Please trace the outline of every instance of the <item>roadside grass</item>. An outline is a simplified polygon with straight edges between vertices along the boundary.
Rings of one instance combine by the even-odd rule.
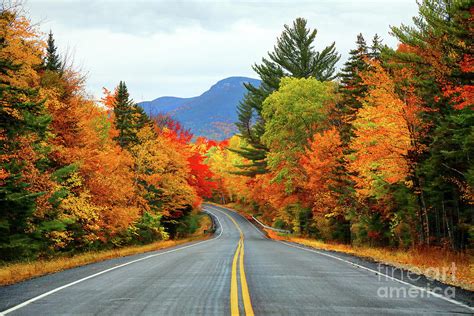
[[[468,253],[456,253],[451,251],[438,248],[415,248],[406,250],[402,249],[378,248],[331,243],[326,243],[322,241],[277,233],[270,230],[266,230],[269,237],[276,240],[284,240],[297,243],[317,249],[340,252],[349,254],[408,270],[414,273],[421,274],[444,283],[456,286],[473,291],[474,289],[474,255],[472,252]]]
[[[13,284],[21,281],[61,271],[72,268],[106,260],[168,248],[183,244],[192,241],[208,239],[210,236],[204,233],[205,230],[210,228],[212,224],[211,219],[207,216],[202,216],[200,222],[200,227],[194,234],[186,238],[175,240],[158,241],[150,244],[133,246],[108,250],[87,252],[68,257],[64,256],[55,258],[48,260],[40,260],[7,264],[0,267],[0,286]]]

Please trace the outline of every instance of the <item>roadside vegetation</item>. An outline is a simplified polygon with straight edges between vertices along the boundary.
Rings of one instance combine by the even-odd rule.
[[[446,281],[473,290],[474,200],[474,155],[473,16],[472,1],[425,0],[419,2],[419,15],[414,18],[414,26],[393,26],[390,33],[399,41],[398,47],[392,48],[383,44],[383,39],[377,35],[369,42],[359,33],[354,47],[339,73],[334,68],[339,56],[334,43],[317,52],[317,31],[309,28],[305,19],[298,19],[285,27],[274,48],[254,69],[263,82],[259,87],[247,85],[248,92],[239,109],[239,136],[232,137],[225,149],[211,148],[207,160],[218,185],[213,200],[254,216],[269,226],[290,231],[291,235],[285,237],[269,232],[273,238],[282,238],[323,249],[341,251],[412,269],[420,269],[430,275],[430,269],[447,269],[456,264],[455,281],[447,277]]]
[[[176,246],[193,241],[203,240],[211,237],[207,232],[212,226],[212,221],[208,215],[201,214],[193,217],[193,227],[192,232],[185,237],[173,240],[158,241],[143,245],[129,246],[107,250],[95,251],[91,251],[70,256],[66,255],[57,256],[52,259],[46,259],[34,260],[27,262],[10,263],[0,266],[0,285],[7,285],[12,284],[36,277],[57,272],[64,270],[89,264],[106,260],[159,250]]]
[[[197,144],[191,141],[193,136],[177,122],[166,116],[149,117],[130,97],[126,84],[121,81],[113,91],[105,89],[103,99],[97,103],[84,89],[85,77],[74,66],[68,58],[59,54],[52,33],[42,35],[17,3],[6,1],[0,4],[0,197],[0,265],[21,261],[47,260],[88,252],[83,258],[96,258],[101,250],[110,250],[110,255],[121,254],[120,248],[133,246],[138,251],[144,245],[156,242],[186,238],[200,228],[196,216],[203,197],[210,197],[215,184],[210,181],[211,175]],[[176,243],[171,241],[162,245]]]
[[[434,264],[436,260],[423,256],[440,249],[441,253],[453,252],[471,262],[474,238],[474,154],[473,17],[472,1],[425,0],[419,2],[419,15],[415,17],[413,26],[393,26],[390,33],[400,42],[396,48],[386,46],[377,34],[369,43],[361,33],[341,70],[337,72],[335,66],[340,57],[334,43],[318,51],[317,31],[309,27],[305,19],[300,18],[285,26],[272,51],[253,67],[262,81],[260,86],[247,85],[248,92],[239,108],[239,135],[231,138],[226,148],[216,147],[209,149],[207,161],[217,184],[213,200],[225,204],[230,202],[238,208],[256,216],[267,225],[290,231],[296,236],[358,247],[378,248],[410,253],[411,249],[434,249],[420,252],[419,262],[425,261]]]
[[[272,51],[253,67],[261,80],[260,86],[246,85],[248,92],[239,107],[238,135],[220,142],[194,136],[168,116],[149,117],[130,97],[126,84],[120,80],[116,89],[106,90],[100,103],[89,97],[84,87],[84,77],[66,57],[59,54],[52,33],[44,37],[18,6],[0,9],[0,263],[12,271],[15,262],[30,262],[4,277],[9,281],[17,275],[35,275],[36,262],[52,262],[48,271],[53,272],[65,256],[86,262],[96,255],[106,257],[175,243],[199,231],[196,215],[203,198],[224,204],[230,203],[270,226],[287,230],[302,242],[323,247],[338,247],[374,258],[420,267],[449,265],[449,259],[460,265],[458,277],[464,285],[472,275],[474,192],[474,73],[472,0],[422,0],[413,26],[391,27],[391,34],[400,42],[396,49],[386,46],[377,34],[368,43],[361,33],[340,72],[335,68],[340,58],[335,42],[318,50],[317,33],[303,17],[285,26]]]

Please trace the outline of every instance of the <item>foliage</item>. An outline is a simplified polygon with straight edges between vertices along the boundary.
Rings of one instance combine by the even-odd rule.
[[[335,78],[335,66],[340,58],[336,51],[334,42],[319,52],[314,49],[314,44],[317,33],[316,29],[312,30],[307,27],[307,20],[298,17],[291,26],[285,25],[284,30],[278,39],[273,52],[268,53],[268,58],[262,58],[262,63],[253,65],[254,71],[258,74],[262,82],[258,88],[250,84],[245,85],[248,91],[244,99],[238,108],[239,120],[237,126],[247,145],[239,150],[233,150],[249,161],[248,164],[240,166],[241,173],[250,176],[267,172],[265,157],[268,151],[261,138],[265,131],[265,120],[262,114],[263,104],[266,98],[279,87],[281,78],[285,77],[306,78],[312,77],[320,81],[328,81]]]
[[[309,140],[314,134],[325,127],[329,110],[334,88],[332,84],[320,82],[312,78],[304,79],[282,78],[279,90],[271,94],[263,103],[262,116],[265,121],[265,132],[262,136],[262,140],[270,151],[267,158],[269,169],[276,172],[274,180],[278,182],[284,181],[287,189],[291,191],[293,179],[298,174],[299,156],[306,148]]]
[[[48,35],[46,54],[46,55],[43,62],[44,63],[44,67],[45,69],[50,71],[57,72],[61,70],[63,66],[61,59],[58,53],[57,52],[57,48],[54,40],[52,30]]]
[[[268,223],[289,228],[301,235],[312,235],[321,239],[376,246],[388,245],[398,247],[439,246],[463,251],[472,247],[473,179],[473,127],[472,4],[468,1],[424,0],[419,3],[419,16],[414,18],[414,26],[392,27],[392,33],[401,42],[396,50],[382,45],[379,37],[375,36],[370,47],[359,33],[356,44],[342,70],[338,82],[324,83],[320,81],[333,79],[311,71],[311,44],[316,34],[306,28],[306,21],[297,19],[292,27],[286,27],[273,52],[255,69],[263,81],[260,87],[248,87],[249,92],[240,107],[239,129],[245,142],[241,149],[230,149],[248,160],[240,174],[253,176],[245,184],[246,190],[237,191],[233,199]],[[220,183],[233,185],[234,177],[220,171],[223,177]],[[211,153],[212,162],[225,158],[224,154],[217,150]],[[226,170],[235,173],[235,164]]]
[[[191,143],[192,136],[176,122],[169,121],[164,126],[153,122],[130,98],[125,83],[121,81],[113,93],[105,89],[102,106],[89,99],[84,89],[84,77],[66,65],[59,55],[51,31],[46,44],[41,40],[38,33],[21,11],[2,7],[0,18],[0,116],[1,120],[0,141],[0,254],[3,261],[54,256],[60,254],[150,242],[175,236],[177,227],[181,227],[180,234],[185,236],[187,229],[194,230],[196,225],[189,225],[189,213],[199,206],[203,198],[210,195],[214,184],[211,180],[213,176],[197,146]]]
[[[48,178],[48,172],[44,166],[48,149],[46,143],[48,125],[51,118],[45,110],[44,102],[38,97],[39,77],[35,70],[40,64],[41,43],[37,38],[37,31],[29,25],[28,20],[14,11],[1,10],[0,16],[0,151],[0,257],[10,259],[19,256],[28,256],[40,246],[29,235],[24,232],[29,230],[29,220],[34,212],[37,203],[49,208],[46,197],[52,186]]]

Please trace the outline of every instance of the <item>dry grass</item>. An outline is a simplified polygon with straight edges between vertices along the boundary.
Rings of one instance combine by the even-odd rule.
[[[269,229],[264,229],[264,230],[269,238],[276,240],[289,240],[289,238],[282,234],[280,234],[276,232]]]
[[[101,251],[88,252],[68,257],[60,257],[49,260],[41,260],[26,262],[9,264],[0,267],[0,285],[8,285],[36,277],[57,272],[68,269],[110,259],[132,255],[171,247],[197,240],[203,240],[210,237],[204,234],[204,230],[208,229],[211,225],[211,219],[207,216],[201,217],[201,226],[191,237],[183,239],[175,240],[160,241],[146,245],[125,247],[117,249]]]
[[[325,243],[321,241],[278,234],[272,231],[267,231],[270,238],[281,240],[287,240],[318,249],[334,251],[351,254],[412,271],[412,272],[422,274],[445,283],[461,287],[470,290],[474,290],[474,255],[471,253],[455,253],[451,251],[435,248],[426,248],[405,250],[384,248],[358,247],[349,245]]]

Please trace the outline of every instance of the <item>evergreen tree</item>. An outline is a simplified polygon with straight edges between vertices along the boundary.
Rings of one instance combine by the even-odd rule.
[[[332,124],[336,126],[340,137],[342,150],[345,155],[350,153],[349,146],[350,140],[353,136],[353,127],[352,123],[356,116],[357,110],[362,107],[360,99],[366,95],[368,89],[361,79],[360,74],[368,69],[367,59],[370,58],[369,48],[362,34],[358,34],[356,41],[356,48],[350,51],[348,59],[339,73],[340,83],[339,91],[341,96],[340,102],[336,105],[335,114]],[[338,203],[345,212],[337,216],[332,219],[332,226],[338,233],[338,238],[343,242],[349,243],[351,241],[350,222],[350,215],[359,208],[355,194],[355,184],[349,174],[347,167],[347,160],[341,159],[340,164],[332,171],[334,184],[331,189],[339,198]]]
[[[360,99],[366,95],[367,87],[363,82],[359,74],[369,69],[368,60],[380,59],[382,46],[380,37],[376,34],[372,41],[372,45],[368,47],[363,35],[359,34],[356,41],[356,48],[350,51],[348,60],[344,65],[339,75],[340,80],[340,92],[342,97],[337,107],[338,112],[336,125],[338,125],[343,143],[347,144],[352,136],[352,127],[351,123],[354,119],[357,111],[361,106]]]
[[[367,58],[369,58],[369,50],[362,34],[358,34],[356,42],[357,47],[349,52],[350,57],[342,69],[339,75],[341,79],[340,86],[340,91],[342,98],[338,106],[340,121],[336,124],[340,124],[340,132],[343,143],[347,144],[352,135],[352,127],[351,123],[354,119],[356,112],[361,106],[360,98],[364,97],[367,91],[367,87],[363,82],[360,76],[360,73],[368,69]]]
[[[375,34],[375,35],[372,40],[372,44],[370,48],[370,52],[369,55],[371,59],[380,59],[383,46],[382,41],[378,34]]]
[[[307,20],[298,17],[291,26],[285,25],[284,30],[279,38],[273,52],[268,53],[268,58],[262,58],[262,63],[253,65],[254,71],[258,74],[262,82],[260,86],[256,87],[250,84],[245,85],[248,91],[244,99],[238,107],[239,120],[237,126],[241,135],[250,146],[245,147],[234,151],[252,162],[247,165],[240,165],[241,173],[250,176],[266,172],[266,165],[265,158],[268,150],[261,142],[265,124],[261,114],[263,101],[274,91],[278,89],[281,77],[288,77],[304,78],[313,77],[320,81],[327,81],[335,78],[335,66],[340,57],[336,51],[334,42],[319,52],[314,49],[314,42],[318,31],[307,28]]]
[[[419,3],[419,15],[413,19],[415,26],[392,27],[392,32],[402,44],[401,49],[396,51],[383,49],[383,57],[390,58],[394,67],[408,67],[414,71],[411,80],[421,100],[431,110],[421,114],[422,118],[431,128],[421,141],[426,148],[425,155],[418,155],[414,188],[418,198],[419,215],[419,229],[420,241],[428,244],[434,240],[445,244],[446,240],[455,249],[466,247],[469,243],[469,232],[473,226],[473,209],[474,192],[472,180],[472,143],[473,135],[472,108],[472,84],[474,77],[472,65],[473,46],[472,27],[472,0],[425,0]]]
[[[57,47],[55,46],[55,42],[54,40],[52,31],[51,30],[48,36],[47,45],[46,55],[44,61],[44,67],[46,70],[55,71],[60,71],[62,68],[62,62],[61,62],[59,54],[57,52]]]
[[[3,260],[29,255],[28,250],[34,246],[32,240],[26,232],[28,220],[36,208],[36,198],[43,192],[34,192],[29,188],[30,184],[25,175],[40,172],[36,169],[40,163],[35,152],[41,150],[50,118],[45,112],[44,103],[39,100],[37,89],[21,87],[15,84],[15,77],[22,72],[23,65],[14,62],[6,58],[0,58],[0,207],[0,256]],[[0,25],[9,25],[16,17],[14,13],[3,9],[0,14]],[[0,34],[0,50],[9,45],[2,30]]]
[[[428,219],[432,234],[435,239],[448,241],[451,247],[457,249],[465,249],[472,240],[469,229],[472,230],[474,209],[473,205],[474,195],[474,164],[469,162],[469,158],[474,156],[474,111],[467,109],[462,110],[454,110],[440,121],[438,126],[432,131],[433,139],[427,159],[420,164],[418,173],[421,177],[426,201],[432,208]]]
[[[133,116],[134,110],[132,101],[130,100],[128,90],[124,82],[120,81],[116,92],[114,108],[115,122],[116,127],[119,133],[115,139],[119,144],[123,148],[128,148],[131,142],[134,141],[133,124]]]
[[[119,134],[115,139],[123,149],[124,148],[128,149],[132,146],[138,143],[137,131],[142,128],[147,124],[151,123],[149,118],[142,108],[137,105],[131,100],[125,82],[120,81],[116,91],[114,108],[115,122]]]

